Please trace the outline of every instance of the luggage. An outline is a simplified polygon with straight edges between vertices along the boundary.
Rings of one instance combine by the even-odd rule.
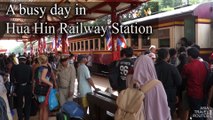
[[[56,115],[56,120],[84,120],[80,118],[71,118],[66,114],[62,112],[58,112]]]
[[[70,116],[68,117],[77,118],[83,118],[84,116],[84,111],[82,107],[78,104],[72,101],[69,101],[67,102],[62,106],[61,111],[67,114],[68,115]]]

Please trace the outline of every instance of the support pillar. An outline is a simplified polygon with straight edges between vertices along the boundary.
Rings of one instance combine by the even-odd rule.
[[[64,55],[67,51],[67,47],[66,43],[67,35],[65,34],[63,34],[61,40],[62,38],[62,52]]]
[[[111,36],[112,34],[112,59],[113,61],[121,59],[120,58],[120,48],[118,47],[117,46],[117,34],[113,34],[112,32]],[[119,19],[116,12],[116,8],[120,3],[119,2],[115,2],[114,4],[114,2],[110,4],[111,10],[111,24],[115,22],[116,22],[120,21],[117,19]],[[117,48],[117,51],[116,49]]]
[[[55,54],[57,54],[57,47],[58,39],[58,35],[56,31],[55,38],[55,42],[54,40],[55,44],[54,49]]]
[[[32,40],[30,40],[30,51],[31,57],[34,53],[33,52],[33,47]]]
[[[27,45],[25,41],[24,43],[24,53],[28,52],[27,51]]]
[[[42,38],[39,38],[38,41],[38,50],[39,56],[42,52],[42,48],[41,41]]]

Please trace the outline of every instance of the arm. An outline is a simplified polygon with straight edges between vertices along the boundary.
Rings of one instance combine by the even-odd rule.
[[[210,87],[212,88],[210,88],[208,96],[209,96],[208,100],[208,104],[206,105],[210,106],[213,95],[213,86]]]
[[[96,88],[93,82],[92,78],[89,78],[87,79],[90,85],[96,90]]]
[[[175,84],[177,87],[181,85],[182,80],[181,76],[176,67],[174,67],[173,72],[173,77]]]
[[[46,75],[48,71],[48,69],[44,69],[42,70],[41,81],[45,83],[51,87],[53,87],[53,84],[49,81],[46,79]]]

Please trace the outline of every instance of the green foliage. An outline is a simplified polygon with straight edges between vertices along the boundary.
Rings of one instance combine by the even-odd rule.
[[[192,4],[197,4],[201,2],[198,0],[189,0],[189,3]]]
[[[24,49],[24,44],[20,44],[20,45],[12,49],[11,52],[12,54],[12,52],[16,54],[25,52],[23,51]]]

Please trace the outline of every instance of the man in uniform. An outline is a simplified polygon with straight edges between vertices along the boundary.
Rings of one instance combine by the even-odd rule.
[[[30,118],[31,101],[32,97],[32,68],[28,65],[26,65],[26,60],[27,60],[25,56],[20,56],[19,59],[19,64],[12,67],[11,74],[11,82],[14,83],[15,83],[16,88],[17,100],[17,104],[18,120],[23,120],[23,110],[24,112],[24,114],[25,120],[29,120]],[[23,108],[23,103],[24,105],[24,110]],[[23,101],[24,99],[24,103]]]
[[[65,102],[73,99],[74,92],[74,88],[76,76],[76,72],[74,66],[74,65],[68,63],[68,57],[64,56],[62,56],[60,60],[60,63],[58,67],[58,81],[59,85],[58,83],[59,91],[59,96],[60,100],[59,98],[60,105],[63,105]]]

